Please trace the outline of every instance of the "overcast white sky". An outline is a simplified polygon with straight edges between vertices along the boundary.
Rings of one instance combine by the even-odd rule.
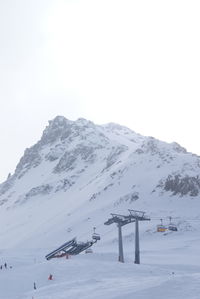
[[[200,1],[168,0],[65,0],[0,0],[0,126],[1,145],[0,152],[0,181],[4,180],[9,172],[13,172],[25,149],[38,141],[47,122],[58,114],[72,120],[83,117],[98,123],[116,122],[129,127],[140,134],[153,136],[168,142],[176,141],[189,150],[200,154],[199,128],[200,84]]]

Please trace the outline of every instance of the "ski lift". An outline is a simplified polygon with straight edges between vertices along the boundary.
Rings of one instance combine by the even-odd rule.
[[[93,239],[96,241],[100,240],[100,235],[95,232],[96,228],[95,226],[93,229],[94,231],[92,236],[92,240]]]
[[[171,222],[172,218],[171,216],[169,217],[170,221],[168,228],[169,230],[174,231],[178,231],[177,226]]]
[[[163,225],[162,219],[159,220],[161,220],[161,224],[157,225],[157,232],[165,232],[167,230],[166,226]]]
[[[91,253],[93,253],[93,250],[90,248],[86,249],[85,252],[86,254]]]
[[[178,231],[177,227],[175,225],[171,224],[170,224],[168,228],[169,230],[174,231]]]

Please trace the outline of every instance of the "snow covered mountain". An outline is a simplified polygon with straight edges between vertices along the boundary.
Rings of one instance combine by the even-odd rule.
[[[10,176],[0,187],[0,237],[5,247],[18,244],[33,246],[36,238],[50,246],[52,241],[56,236],[58,244],[63,241],[63,234],[68,237],[81,233],[104,222],[111,212],[125,213],[128,208],[141,209],[147,211],[150,216],[160,217],[169,215],[173,217],[194,216],[198,217],[200,213],[197,208],[199,204],[200,182],[200,157],[188,152],[177,143],[168,144],[151,137],[145,137],[138,134],[125,127],[112,123],[100,126],[84,119],[79,119],[75,121],[71,121],[61,116],[56,116],[45,129],[40,140],[33,146],[25,150],[24,154],[17,166],[14,174]],[[18,238],[10,237],[17,234]],[[27,228],[29,232],[27,237]]]
[[[200,265],[199,256],[200,240],[199,236],[200,222],[200,157],[187,151],[176,143],[169,144],[150,137],[142,136],[125,127],[112,123],[100,126],[84,119],[72,121],[58,115],[45,129],[40,140],[30,148],[26,149],[13,174],[0,186],[0,263],[7,261],[8,265],[12,264],[13,268],[0,271],[1,299],[38,298],[38,299],[91,298],[119,299],[126,298],[146,299],[165,298],[180,299],[184,298],[199,299]],[[107,226],[103,223],[110,217],[110,213],[129,214],[128,209],[143,210],[151,217],[151,221],[140,223],[140,233],[143,265],[133,265],[134,229],[132,223],[123,227],[123,235],[126,265],[118,265],[117,260],[117,230],[115,225]],[[67,241],[75,237],[80,241],[90,240],[93,227],[101,234],[101,241],[94,245],[95,254],[76,256],[66,262],[66,260],[45,261],[45,255]],[[156,227],[162,217],[165,225],[169,223],[169,215],[178,227],[178,232],[158,233]],[[48,273],[53,273],[55,280],[50,285],[47,280]],[[33,284],[36,280],[37,290],[33,289]]]

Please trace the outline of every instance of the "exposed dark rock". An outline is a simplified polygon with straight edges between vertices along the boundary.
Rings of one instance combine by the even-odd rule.
[[[52,190],[53,188],[54,187],[48,184],[45,185],[43,185],[36,187],[32,188],[30,191],[25,194],[25,198],[28,199],[31,197],[39,195],[46,195],[50,193]]]
[[[45,159],[51,161],[51,162],[56,160],[60,158],[63,154],[65,150],[65,147],[64,147],[59,144],[54,148],[51,148],[49,152],[45,157]]]
[[[65,152],[65,153],[61,158],[59,162],[54,169],[55,174],[56,173],[59,173],[63,171],[67,171],[73,169],[75,165],[76,160],[79,158],[86,162],[92,162],[93,158],[94,160],[95,155],[93,155],[95,148],[81,144],[79,144],[74,150]]]
[[[41,139],[40,142],[41,145],[51,144],[58,140],[59,138],[64,139],[68,137],[71,133],[71,126],[72,122],[61,116],[57,116],[57,117],[50,121],[49,120],[49,125],[46,127],[44,131]]]
[[[74,183],[67,179],[64,179],[60,181],[57,186],[55,190],[55,192],[61,191],[65,191],[66,192]]]
[[[191,196],[195,196],[199,195],[200,191],[200,180],[199,176],[195,176],[191,177],[187,175],[185,176],[184,177],[179,174],[175,174],[177,175],[169,175],[166,180],[162,180],[158,186],[159,187],[163,188],[166,191],[170,191],[174,194],[173,195],[179,194],[182,196],[187,195]]]
[[[8,177],[10,178],[8,179],[3,183],[0,185],[0,196],[4,194],[13,186],[15,179],[15,177],[14,176],[10,176],[12,177]]]
[[[126,195],[119,198],[114,204],[114,206],[117,206],[125,202],[129,203],[130,204],[139,199],[139,193],[137,192],[131,192],[133,193],[126,194]]]
[[[42,161],[42,157],[41,157],[39,152],[40,150],[40,146],[37,142],[37,144],[33,146],[30,148],[26,149],[23,156],[20,160],[16,168],[15,175],[18,175],[16,176],[20,177],[26,173],[29,169],[33,167],[37,167]]]
[[[94,193],[90,198],[89,201],[92,201],[96,199],[101,193],[102,192],[96,192],[98,193]]]
[[[119,146],[112,148],[112,150],[107,158],[106,165],[106,169],[110,167],[116,162],[117,162],[120,155],[128,149],[127,147],[122,145],[123,146]]]
[[[140,148],[139,148],[135,150],[135,153],[139,154],[143,154],[145,152]]]
[[[183,147],[178,144],[179,143],[173,142],[172,145],[174,150],[179,153],[187,153],[187,150]]]

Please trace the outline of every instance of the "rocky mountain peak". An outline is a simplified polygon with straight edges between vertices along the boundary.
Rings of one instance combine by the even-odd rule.
[[[94,127],[95,126],[93,122],[88,120],[84,118],[78,118],[76,122],[76,124],[80,125],[81,127],[81,125],[86,126],[90,126]]]
[[[15,174],[8,178],[6,182],[0,187],[0,194],[6,194],[8,190],[13,190],[16,184],[24,184],[24,181],[34,182],[32,188],[27,184],[28,193],[27,197],[23,195],[23,199],[36,194],[43,193],[47,194],[59,190],[67,190],[75,185],[75,180],[92,181],[97,178],[99,183],[102,180],[108,181],[108,185],[114,188],[120,188],[121,180],[127,185],[130,180],[135,182],[134,185],[146,186],[146,182],[149,178],[145,179],[149,170],[151,183],[148,192],[152,192],[152,190],[164,190],[164,192],[177,192],[173,194],[196,196],[200,193],[199,173],[200,165],[200,159],[196,156],[189,153],[177,143],[168,143],[160,141],[152,137],[147,137],[140,135],[125,127],[112,123],[105,125],[96,125],[92,122],[82,118],[73,121],[69,120],[62,116],[56,116],[48,125],[45,129],[40,140],[30,148],[26,149],[16,168]],[[139,188],[135,192],[139,192]]]
[[[42,145],[46,144],[50,144],[54,142],[59,138],[61,138],[65,136],[71,126],[73,122],[69,120],[62,116],[56,116],[54,119],[49,121],[49,124],[45,129],[42,136],[41,141],[40,141]]]

